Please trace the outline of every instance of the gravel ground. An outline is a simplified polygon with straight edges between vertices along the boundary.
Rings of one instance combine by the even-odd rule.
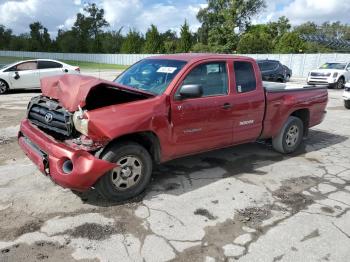
[[[350,151],[350,112],[342,106],[341,91],[331,89],[327,116],[324,122],[310,131],[309,137],[297,153],[287,156],[274,152],[269,145],[253,143],[175,160],[156,168],[150,188],[139,198],[126,203],[106,203],[93,191],[82,194],[76,194],[53,184],[49,179],[42,175],[20,150],[15,139],[19,122],[25,115],[26,103],[35,94],[31,91],[11,93],[0,97],[0,261],[208,261],[348,261],[350,254],[350,164],[348,160]],[[115,72],[82,72],[109,79],[114,79]],[[293,80],[290,84],[298,84],[301,80]]]

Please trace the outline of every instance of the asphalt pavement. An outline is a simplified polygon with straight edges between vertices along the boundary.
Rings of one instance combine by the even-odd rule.
[[[324,122],[320,125],[311,129],[309,135],[298,152],[287,156],[274,152],[269,144],[253,143],[174,160],[156,168],[150,187],[141,197],[125,203],[106,202],[94,191],[78,194],[53,184],[50,179],[41,174],[24,155],[17,145],[16,138],[20,120],[25,117],[26,105],[30,98],[40,93],[31,91],[15,92],[0,96],[0,261],[198,261],[348,261],[350,254],[350,110],[344,109],[340,90],[329,90],[328,112]],[[82,72],[112,80],[116,72]],[[298,85],[300,80],[291,82]]]

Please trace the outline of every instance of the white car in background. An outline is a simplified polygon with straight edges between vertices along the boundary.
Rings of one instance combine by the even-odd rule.
[[[0,70],[0,94],[6,93],[10,89],[17,89],[40,88],[40,79],[43,77],[64,74],[80,74],[80,68],[76,66],[72,66],[62,62],[54,60],[46,59],[36,59],[34,60],[22,61],[7,65],[3,66]]]
[[[345,85],[344,93],[343,94],[344,104],[345,108],[350,109],[350,82],[347,82]]]
[[[331,63],[326,63],[322,65],[319,69],[313,70],[308,74],[307,83],[310,85],[327,85],[331,88],[336,88],[340,89],[344,88],[345,83],[350,80],[350,62],[329,62]]]

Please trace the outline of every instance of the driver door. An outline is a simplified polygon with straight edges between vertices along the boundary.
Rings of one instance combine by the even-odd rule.
[[[228,67],[226,61],[219,61],[215,62],[208,62],[200,64],[193,68],[184,78],[176,93],[178,94],[182,85],[202,85],[203,93],[202,97],[182,99],[176,94],[171,106],[171,116],[173,129],[172,136],[172,140],[174,147],[174,156],[179,156],[191,154],[232,144],[233,136],[232,130],[233,128],[231,98],[229,94]]]
[[[11,82],[13,88],[36,88],[40,87],[40,81],[39,72],[37,68],[37,62],[35,61],[28,61],[16,65],[9,70],[9,78]]]

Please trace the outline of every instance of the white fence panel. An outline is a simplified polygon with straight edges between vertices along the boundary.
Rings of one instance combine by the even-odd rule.
[[[130,65],[140,60],[153,55],[151,54],[94,54],[72,53],[59,53],[37,52],[15,51],[0,51],[0,56],[14,57],[25,58],[23,57],[38,58],[44,58],[62,60],[83,61],[88,62],[123,65]],[[338,61],[350,61],[350,54],[333,53],[335,54],[244,54],[244,56],[248,56],[257,59],[262,59],[279,60],[281,63],[286,65],[293,70],[293,76],[298,77],[306,77],[310,70],[317,68],[325,62]]]

